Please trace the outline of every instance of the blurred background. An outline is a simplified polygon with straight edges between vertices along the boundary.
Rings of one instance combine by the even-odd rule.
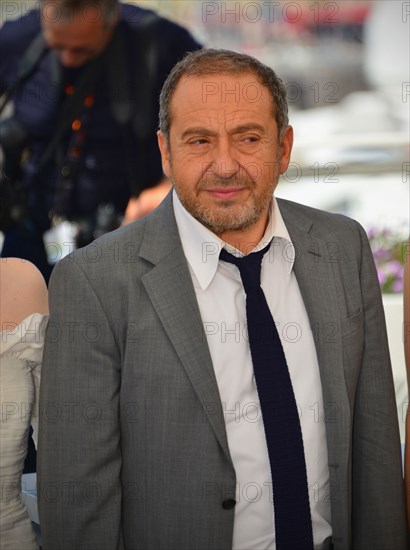
[[[355,218],[364,226],[370,238],[379,274],[386,312],[396,389],[399,420],[403,439],[405,415],[408,400],[405,373],[403,346],[402,264],[406,253],[410,253],[406,244],[409,233],[410,201],[409,117],[410,97],[409,53],[410,49],[410,2],[392,0],[286,1],[235,1],[143,0],[135,3],[154,10],[186,26],[204,46],[232,49],[253,55],[276,70],[286,83],[290,106],[290,120],[295,130],[295,146],[291,165],[278,187],[277,195],[322,209],[342,213]],[[17,17],[38,5],[33,1],[2,2],[1,19]]]

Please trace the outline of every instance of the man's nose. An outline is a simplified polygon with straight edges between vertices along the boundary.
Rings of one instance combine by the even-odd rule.
[[[212,164],[212,172],[222,178],[229,178],[236,174],[239,169],[239,165],[235,157],[234,152],[229,144],[224,143],[219,145],[215,148],[215,152]]]
[[[79,67],[83,62],[82,57],[78,53],[74,52],[69,49],[63,49],[59,51],[58,56],[62,65],[65,67],[72,68]]]

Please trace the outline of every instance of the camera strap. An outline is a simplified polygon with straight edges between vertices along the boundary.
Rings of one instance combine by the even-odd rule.
[[[3,95],[0,105],[0,115],[13,95],[21,84],[34,72],[47,50],[47,46],[44,38],[42,32],[39,32],[34,38],[24,53],[20,61],[15,81]]]

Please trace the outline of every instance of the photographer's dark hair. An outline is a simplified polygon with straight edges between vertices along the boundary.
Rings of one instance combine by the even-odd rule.
[[[159,128],[165,136],[169,145],[169,134],[172,117],[170,104],[176,88],[182,77],[187,76],[197,76],[227,74],[231,75],[254,74],[258,82],[269,90],[273,104],[273,114],[277,124],[279,137],[288,124],[288,109],[286,88],[283,82],[272,69],[251,56],[227,50],[203,49],[188,54],[178,63],[174,67],[168,76],[164,84],[160,95]]]

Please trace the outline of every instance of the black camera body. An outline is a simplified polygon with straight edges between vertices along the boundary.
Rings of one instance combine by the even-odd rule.
[[[27,142],[28,138],[28,133],[22,124],[14,117],[10,117],[5,119],[0,122],[0,146],[6,151],[12,152],[12,150],[24,148],[24,146]]]

